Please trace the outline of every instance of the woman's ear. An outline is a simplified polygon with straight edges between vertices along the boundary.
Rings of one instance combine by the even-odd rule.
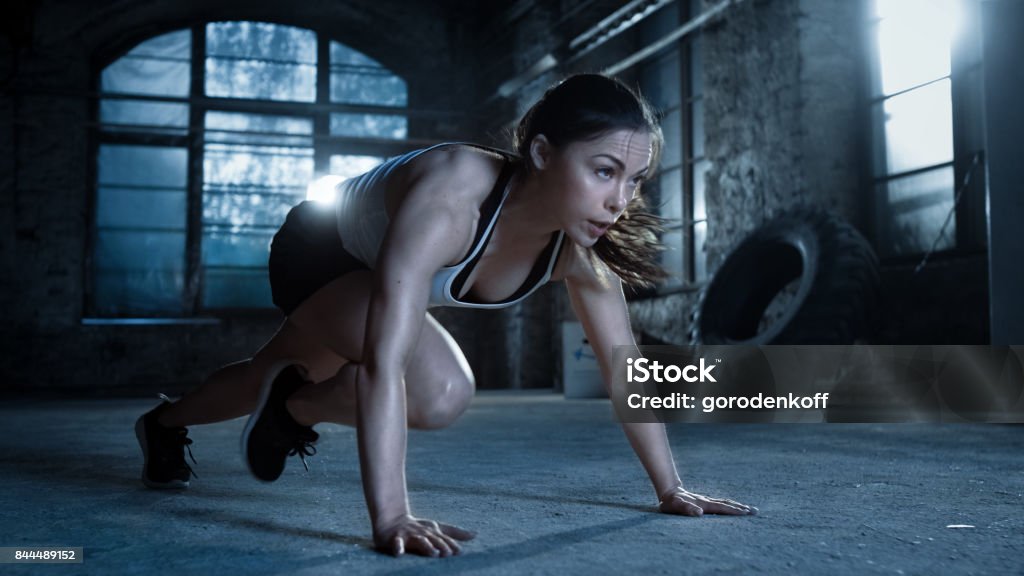
[[[530,144],[529,151],[530,158],[529,159],[534,169],[543,170],[550,161],[552,149],[552,145],[543,134],[539,134],[533,138]]]

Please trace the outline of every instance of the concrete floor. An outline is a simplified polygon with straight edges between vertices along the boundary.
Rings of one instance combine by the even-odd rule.
[[[604,400],[566,401],[549,393],[480,393],[469,412],[449,430],[410,433],[408,479],[414,513],[460,525],[479,533],[462,556],[448,559],[390,558],[370,550],[369,524],[360,488],[354,430],[321,425],[320,453],[311,459],[308,474],[295,459],[278,482],[266,486],[248,476],[237,450],[243,420],[192,429],[198,477],[188,491],[167,493],[145,489],[138,480],[141,459],[132,430],[135,417],[155,402],[147,400],[67,401],[9,401],[0,406],[0,546],[84,546],[84,563],[59,567],[3,565],[3,574],[430,574],[571,574],[784,572],[874,574],[1024,574],[1024,427],[988,425],[675,425],[668,428],[686,487],[759,506],[760,516],[685,518],[655,514],[653,493]],[[946,528],[959,523],[973,528]]]

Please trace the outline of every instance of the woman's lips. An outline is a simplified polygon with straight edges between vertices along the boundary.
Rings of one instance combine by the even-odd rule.
[[[587,222],[588,226],[588,230],[592,236],[598,237],[604,234],[611,225],[612,224],[608,222],[604,222],[588,220]]]

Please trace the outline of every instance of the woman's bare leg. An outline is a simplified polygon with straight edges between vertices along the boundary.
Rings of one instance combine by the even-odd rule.
[[[309,339],[290,321],[286,320],[275,335],[251,358],[224,366],[208,377],[204,383],[161,412],[158,421],[162,426],[175,427],[196,425],[224,421],[252,413],[256,405],[260,386],[271,373],[285,364],[294,363],[302,365],[307,371],[311,379],[330,379],[345,361],[329,349]]]
[[[164,427],[179,427],[210,423],[228,420],[247,414],[254,408],[256,397],[251,391],[250,360],[243,360],[222,367],[208,377],[204,383],[161,412],[157,422]]]

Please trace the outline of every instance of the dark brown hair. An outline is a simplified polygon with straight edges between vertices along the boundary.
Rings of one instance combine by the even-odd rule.
[[[659,163],[664,140],[658,121],[647,101],[619,80],[600,74],[577,74],[569,77],[552,87],[524,115],[513,134],[513,147],[529,170],[529,147],[534,137],[543,134],[553,146],[564,146],[574,142],[595,139],[609,132],[622,129],[645,130],[651,135],[652,152],[647,179]],[[591,254],[599,259],[625,283],[632,287],[650,286],[667,275],[656,260],[662,248],[657,239],[665,220],[648,212],[642,195],[638,193],[618,220],[591,248]]]

